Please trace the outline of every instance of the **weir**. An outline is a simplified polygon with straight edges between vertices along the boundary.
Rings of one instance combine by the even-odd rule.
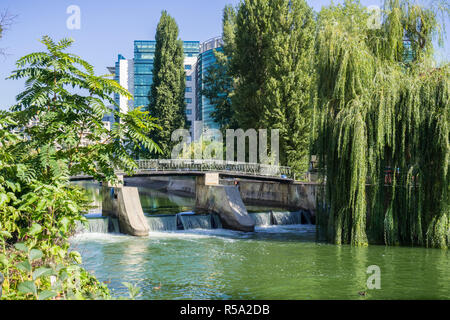
[[[305,215],[298,212],[276,212],[249,215],[243,200],[252,201],[258,197],[264,202],[290,205],[279,207],[293,208],[314,211],[315,188],[307,188],[303,185],[247,181],[225,181],[220,179],[219,173],[206,173],[196,177],[195,188],[195,212],[207,212],[209,215],[198,215],[180,214],[176,217],[169,216],[149,217],[144,215],[137,187],[125,187],[119,186],[114,188],[106,187],[102,188],[103,201],[102,206],[102,212],[104,216],[117,218],[122,233],[134,236],[147,236],[150,231],[169,231],[180,230],[221,228],[245,232],[254,232],[255,226],[294,224],[302,224],[302,219],[311,222],[311,215]],[[97,226],[103,230],[107,227]]]
[[[178,215],[181,220],[183,227],[184,230],[195,229],[212,229],[212,219],[211,215]]]
[[[202,210],[215,213],[219,216],[223,228],[238,231],[249,232],[253,232],[255,225],[254,220],[250,217],[244,204],[237,186],[227,186],[219,184],[219,174],[206,173],[204,177],[197,177],[196,188],[196,208]]]
[[[255,223],[256,226],[266,226],[273,225],[273,214],[271,210],[270,212],[256,213],[251,213],[249,214],[253,219]]]
[[[178,214],[176,215],[168,215],[146,216],[145,218],[149,227],[149,232],[171,232],[183,230],[204,229],[202,230],[221,229],[222,224],[218,215],[214,214],[202,215],[194,215]],[[310,224],[306,218],[308,216],[308,212],[301,211],[297,212],[271,212],[249,213],[249,215],[253,220],[256,226],[289,225],[306,224]],[[78,222],[76,232],[79,233],[120,233],[119,222],[117,218],[107,217],[97,217],[95,218],[88,218],[88,225],[85,226]]]
[[[176,214],[178,215],[156,216],[146,216],[147,221],[151,232],[170,231],[184,230],[201,229],[215,229],[222,228],[222,225],[218,216],[214,214],[202,215],[188,214],[190,215],[182,214]]]
[[[117,218],[107,217],[100,217],[96,218],[88,218],[88,223],[85,227],[81,222],[77,222],[76,227],[76,233],[120,233],[119,223]]]
[[[273,214],[274,224],[279,225],[286,225],[301,224],[301,212],[273,212]]]
[[[162,216],[152,217],[146,216],[146,219],[148,223],[149,229],[151,231],[161,231],[159,232],[168,231],[176,231],[177,229],[177,216],[175,215],[169,215],[167,216]]]
[[[310,218],[310,212],[301,210],[301,211],[292,212],[288,211],[279,212],[275,211],[266,212],[258,213],[251,213],[249,214],[255,222],[256,227],[257,226],[285,225],[313,224]]]

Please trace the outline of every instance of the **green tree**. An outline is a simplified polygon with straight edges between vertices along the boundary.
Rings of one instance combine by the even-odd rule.
[[[149,110],[151,115],[157,118],[156,123],[165,129],[164,130],[155,132],[152,136],[160,145],[162,150],[160,157],[165,158],[170,157],[171,151],[174,144],[171,140],[172,132],[177,129],[185,128],[186,122],[185,85],[184,56],[182,41],[178,37],[178,27],[174,19],[165,11],[163,11],[157,28],[156,37],[156,47],[153,72],[153,82],[151,89]]]
[[[48,52],[38,52],[27,55],[17,61],[18,69],[11,74],[10,79],[26,79],[26,89],[17,96],[17,103],[12,109],[19,129],[24,128],[29,140],[22,142],[36,151],[40,159],[44,160],[38,173],[52,177],[49,163],[60,163],[61,168],[68,168],[67,175],[72,176],[83,173],[92,176],[99,181],[114,181],[116,169],[131,173],[137,168],[137,164],[130,154],[131,149],[143,147],[158,153],[159,147],[145,134],[159,128],[154,123],[155,119],[139,109],[135,109],[125,114],[118,111],[112,95],[116,93],[132,98],[131,94],[108,76],[96,76],[91,65],[74,54],[64,52],[74,41],[70,39],[64,39],[56,43],[46,35],[42,40]],[[110,132],[104,125],[102,121],[105,115],[111,113],[121,122],[115,122]],[[115,106],[111,109],[108,105]],[[74,93],[71,89],[77,89]]]
[[[313,58],[315,35],[315,22],[313,12],[304,0],[290,1],[278,0],[271,3],[274,13],[271,18],[273,27],[269,28],[269,37],[270,41],[268,51],[268,73],[265,84],[262,88],[264,101],[263,128],[280,129],[280,158],[281,164],[290,166],[295,172],[302,173],[308,171],[309,157],[310,131],[312,120],[312,113],[311,94],[313,82]]]
[[[148,114],[136,109],[125,114],[110,109],[107,104],[118,107],[110,96],[115,93],[130,97],[130,93],[114,81],[105,76],[95,76],[91,65],[76,55],[64,52],[74,42],[67,38],[56,43],[46,35],[42,40],[47,51],[32,53],[18,60],[17,70],[12,73],[10,79],[25,79],[25,90],[17,96],[17,103],[10,112],[0,111],[0,270],[6,277],[4,298],[13,299],[48,299],[53,297],[82,299],[109,298],[108,289],[79,266],[81,259],[79,253],[69,250],[68,238],[75,230],[76,222],[87,222],[83,215],[89,210],[89,202],[85,191],[70,184],[70,176],[82,173],[93,176],[97,181],[113,182],[117,179],[114,169],[121,169],[131,174],[137,166],[130,154],[131,148],[138,148],[142,145],[151,150],[158,151],[157,145],[147,137],[150,131],[157,128]],[[104,127],[102,120],[105,114],[110,112],[121,119],[121,123],[115,123],[110,131]]]
[[[217,122],[224,133],[226,129],[235,129],[238,127],[234,117],[232,106],[232,98],[234,90],[234,80],[230,73],[230,59],[233,53],[234,38],[236,21],[236,12],[232,5],[227,5],[223,11],[223,17],[222,21],[223,27],[222,39],[223,43],[222,48],[214,51],[216,62],[209,67],[203,81],[204,87],[202,90],[202,95],[209,99],[212,105],[214,105],[214,110],[211,114],[215,122]]]
[[[303,172],[307,169],[312,108],[311,107],[311,89],[313,81],[312,73],[315,26],[313,11],[304,0],[287,1],[281,0],[244,0],[238,7],[238,11],[235,18],[231,8],[226,8],[224,14],[224,54],[230,59],[228,69],[221,73],[234,78],[234,88],[232,96],[227,93],[226,97],[231,99],[233,118],[233,124],[244,129],[255,128],[280,129],[280,164],[292,166],[295,171]],[[226,100],[222,100],[224,108],[218,110],[227,112],[228,105]],[[229,83],[226,78],[224,83]]]
[[[446,248],[450,237],[449,202],[449,160],[450,155],[449,132],[449,67],[434,68],[433,53],[433,37],[440,31],[435,12],[409,1],[392,0],[386,1],[381,27],[376,29],[371,28],[368,12],[356,1],[345,1],[343,5],[333,5],[323,9],[319,15],[316,54],[317,85],[316,90],[317,102],[315,115],[317,132],[316,145],[326,177],[326,205],[319,208],[330,208],[318,214],[318,224],[323,229],[327,229],[327,239],[338,244],[367,245],[369,241],[374,243],[423,245]],[[386,176],[386,168],[391,168],[391,176]]]

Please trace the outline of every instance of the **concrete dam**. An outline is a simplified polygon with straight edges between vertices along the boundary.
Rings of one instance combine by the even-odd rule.
[[[146,236],[152,231],[170,231],[196,229],[213,229],[220,228],[245,232],[253,232],[256,226],[284,225],[289,224],[308,224],[314,222],[315,201],[317,185],[313,184],[294,183],[290,182],[246,180],[240,179],[221,179],[218,173],[206,173],[193,179],[178,179],[174,177],[161,177],[157,178],[137,177],[125,180],[126,186],[122,185],[101,188],[102,200],[102,215],[94,219],[89,219],[89,232],[118,232],[139,237]],[[155,186],[169,193],[186,195],[195,198],[195,214],[188,212],[171,215],[146,216],[143,211],[137,186],[150,185]],[[272,211],[261,213],[248,213],[245,205],[275,206],[285,208],[290,211]]]

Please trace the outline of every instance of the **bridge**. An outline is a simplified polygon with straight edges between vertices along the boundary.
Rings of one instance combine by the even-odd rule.
[[[316,203],[316,184],[296,183],[289,167],[250,163],[232,162],[213,160],[137,160],[138,168],[134,174],[128,177],[125,173],[117,170],[116,174],[120,177],[121,183],[113,188],[106,186],[102,186],[102,211],[105,216],[118,217],[120,228],[126,234],[137,236],[146,236],[150,231],[143,212],[137,187],[123,187],[124,178],[145,177],[150,178],[168,176],[168,186],[173,185],[191,190],[191,194],[196,198],[196,210],[211,212],[218,214],[223,227],[227,229],[248,232],[254,231],[255,224],[248,214],[245,204],[271,205],[296,210],[301,209],[314,211]],[[80,175],[76,177],[72,177],[71,180],[91,180],[93,177]],[[196,179],[177,179],[176,176],[194,176]],[[237,180],[225,179],[230,178],[237,178]],[[172,192],[177,190],[171,188]]]
[[[256,180],[290,183],[294,181],[295,177],[290,167],[251,163],[214,160],[171,159],[154,159],[150,160],[137,160],[138,168],[132,177],[147,176],[202,176],[210,172],[217,173],[222,177],[251,179]],[[90,176],[81,174],[77,176],[71,177],[71,181],[92,180]],[[118,170],[117,175],[128,177],[125,173]]]

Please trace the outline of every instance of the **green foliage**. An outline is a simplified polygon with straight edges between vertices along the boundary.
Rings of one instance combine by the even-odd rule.
[[[280,160],[282,165],[289,165],[297,172],[305,172],[308,164],[311,120],[311,90],[313,82],[313,58],[315,22],[312,10],[303,0],[288,1],[280,0],[260,0],[256,1],[246,0],[239,4],[236,12],[229,6],[225,8],[223,20],[223,53],[216,52],[217,64],[210,69],[210,74],[205,80],[205,94],[215,106],[216,110],[214,114],[216,121],[224,128],[264,128],[280,130]]]
[[[216,50],[214,53],[216,58],[216,62],[210,66],[203,80],[204,86],[202,93],[210,102],[214,106],[214,110],[211,115],[215,122],[217,122],[224,135],[226,131],[225,130],[238,127],[233,118],[232,100],[231,98],[233,94],[233,80],[229,74],[229,58],[221,51]]]
[[[236,11],[230,4],[224,7],[222,23],[223,25],[223,32],[222,37],[223,45],[221,50],[215,50],[214,53],[216,60],[214,64],[210,65],[203,80],[202,95],[209,99],[210,103],[214,106],[214,110],[211,115],[216,123],[218,123],[224,135],[227,129],[239,128],[233,116],[232,99],[235,85],[234,80],[231,74],[230,65],[230,59],[233,53],[236,24]]]
[[[185,84],[184,58],[183,43],[178,37],[178,27],[174,19],[163,10],[157,29],[156,36],[156,46],[153,73],[153,81],[151,89],[149,110],[151,115],[157,118],[156,123],[165,130],[157,131],[152,135],[153,139],[160,143],[162,150],[159,156],[163,158],[170,157],[171,151],[174,144],[171,140],[172,132],[177,129],[184,128],[186,123]],[[155,156],[154,149],[148,149],[149,153]]]
[[[326,201],[330,208],[321,213],[327,215],[328,239],[336,243],[351,243],[355,245],[366,245],[369,240],[376,243],[424,245],[443,248],[447,247],[450,230],[448,193],[449,189],[448,160],[450,155],[449,136],[449,66],[438,69],[433,68],[432,53],[432,36],[439,29],[433,12],[407,1],[387,1],[381,28],[377,30],[368,29],[368,15],[363,7],[357,1],[345,1],[344,5],[331,6],[323,9],[319,16],[316,52],[316,63],[317,79],[315,115],[315,149],[320,156],[321,163],[326,175]],[[392,185],[385,185],[386,168],[392,168]]]
[[[142,146],[154,151],[160,150],[148,136],[150,131],[157,128],[152,117],[146,112],[136,109],[124,114],[106,107],[106,103],[115,104],[110,96],[115,93],[131,97],[127,91],[105,76],[95,76],[91,65],[77,56],[62,52],[72,44],[72,40],[64,39],[56,43],[48,37],[43,37],[42,42],[48,51],[29,54],[17,62],[17,70],[12,73],[11,79],[26,79],[24,92],[17,96],[18,103],[8,112],[0,111],[0,243],[1,247],[0,262],[0,272],[4,274],[6,279],[3,285],[3,299],[105,299],[110,297],[108,289],[80,267],[81,257],[79,253],[69,250],[68,238],[73,234],[77,222],[85,222],[84,214],[88,212],[90,200],[84,190],[70,184],[70,176],[85,173],[100,181],[115,182],[115,168],[130,173],[138,166],[131,155],[131,151]],[[104,115],[111,112],[122,121],[115,123],[110,132],[102,123]]]
[[[109,298],[109,291],[94,278],[77,265],[81,263],[78,252],[71,252],[67,257],[64,249],[56,245],[50,250],[41,244],[38,236],[43,230],[41,226],[35,223],[27,234],[27,244],[23,242],[15,243],[14,247],[7,248],[7,240],[12,235],[4,230],[0,236],[0,243],[3,249],[0,255],[0,268],[5,271],[6,279],[4,284],[3,299],[33,299],[37,300],[60,299],[104,299]],[[35,249],[42,246],[43,250]],[[59,254],[54,254],[56,250]]]
[[[37,178],[47,181],[52,177],[65,178],[83,173],[89,175],[100,181],[114,181],[114,169],[120,169],[130,174],[137,166],[129,150],[144,145],[149,151],[158,152],[159,148],[146,134],[159,128],[154,124],[155,119],[138,109],[122,114],[111,95],[118,94],[132,99],[131,94],[108,76],[95,76],[91,65],[76,55],[64,52],[74,41],[70,39],[64,39],[56,43],[46,35],[42,41],[48,51],[29,54],[18,60],[16,69],[9,79],[25,79],[26,90],[17,96],[18,103],[12,108],[17,125],[8,128],[24,129],[24,133],[29,139],[24,140],[14,146],[21,150],[35,150],[33,155],[23,154],[20,161],[33,166]],[[122,120],[114,123],[110,132],[101,122],[106,114],[113,114],[114,118]],[[33,121],[37,123],[33,126],[29,125]]]

